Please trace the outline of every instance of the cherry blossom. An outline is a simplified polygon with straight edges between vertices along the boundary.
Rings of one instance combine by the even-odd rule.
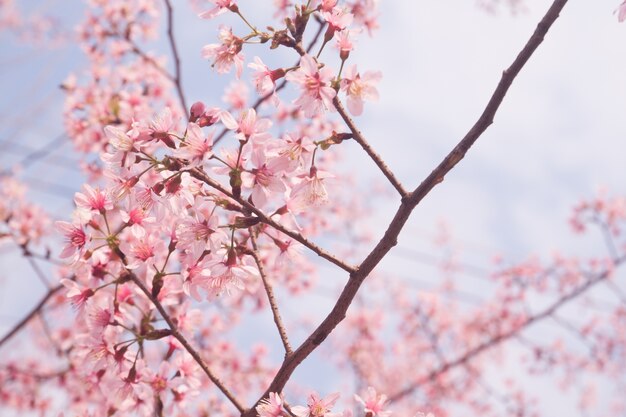
[[[318,394],[314,392],[308,397],[307,406],[296,406],[292,407],[292,413],[298,417],[338,417],[342,414],[330,412],[331,410],[339,398],[339,393],[332,394],[322,399]]]
[[[381,72],[365,72],[362,77],[357,71],[356,65],[352,65],[347,68],[343,76],[341,83],[341,89],[347,94],[347,106],[351,113],[356,116],[362,114],[363,108],[363,101],[376,101],[378,98],[378,91],[374,85],[379,82],[382,76]]]
[[[325,111],[334,109],[332,101],[336,94],[335,90],[329,85],[333,77],[333,73],[331,69],[326,67],[319,69],[315,59],[308,55],[304,55],[300,61],[300,67],[296,71],[290,72],[286,75],[286,79],[291,82],[298,84],[302,92],[299,98],[293,103],[302,108],[306,117],[309,117],[320,114]]]
[[[234,12],[237,11],[237,6],[235,0],[211,0],[212,3],[215,4],[215,7],[207,11],[200,14],[200,17],[206,19],[212,19],[229,10]]]
[[[219,74],[223,74],[228,73],[233,64],[235,65],[237,77],[240,77],[243,69],[243,56],[241,52],[242,48],[242,40],[233,34],[231,28],[222,25],[219,34],[220,44],[212,44],[204,46],[202,50],[202,56],[207,59],[213,60],[213,65]]]
[[[281,417],[284,415],[283,408],[282,400],[279,394],[271,392],[268,398],[263,400],[256,408],[259,417]]]
[[[391,411],[384,410],[385,404],[387,400],[387,396],[383,394],[378,395],[376,391],[373,387],[368,387],[367,397],[364,399],[359,396],[355,394],[355,398],[364,408],[364,412],[371,415],[373,417],[387,417],[391,415]]]

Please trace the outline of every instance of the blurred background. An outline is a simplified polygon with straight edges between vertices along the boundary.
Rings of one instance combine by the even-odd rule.
[[[455,302],[471,305],[482,302],[492,287],[488,279],[497,258],[511,264],[532,257],[549,258],[554,252],[589,257],[606,254],[601,234],[573,235],[568,222],[574,204],[598,194],[621,195],[625,194],[626,130],[622,115],[626,106],[625,57],[626,27],[613,15],[617,0],[597,0],[593,2],[571,2],[514,83],[492,125],[463,160],[417,208],[395,248],[377,270],[379,276],[404,280],[417,292],[424,294],[436,288],[447,273],[456,276]],[[371,38],[363,33],[351,58],[362,70],[382,70],[379,102],[366,104],[365,113],[356,119],[358,126],[407,188],[416,187],[461,138],[478,118],[505,68],[512,62],[551,2],[536,0],[506,4],[454,0],[380,1],[380,29]],[[85,181],[77,156],[63,129],[62,116],[64,95],[60,86],[71,72],[78,75],[87,69],[85,58],[73,36],[73,28],[84,16],[83,2],[25,0],[14,3],[21,22],[2,11],[0,61],[0,167],[3,173],[11,172],[28,185],[28,197],[46,208],[55,220],[70,218],[73,195]],[[181,53],[183,82],[188,104],[198,100],[217,105],[232,77],[217,75],[199,53],[203,45],[215,42],[218,24],[225,21],[237,27],[238,22],[228,16],[211,21],[198,19],[197,9],[176,1],[175,32]],[[15,244],[0,243],[0,335],[12,327],[45,292]],[[381,236],[397,206],[378,171],[355,144],[348,144],[346,165],[362,183],[380,184],[380,195],[371,195],[372,216],[367,219],[373,241]],[[315,293],[285,308],[293,323],[305,307],[313,324],[326,314],[346,277],[331,266],[320,264],[320,278]],[[528,390],[542,396],[541,409],[547,415],[575,415],[576,406],[567,395],[556,396],[556,387],[536,379],[528,379]],[[312,386],[328,383],[322,351],[308,359],[295,376]],[[241,0],[240,6],[258,27],[270,22],[273,11],[262,2]],[[257,325],[240,333],[241,344],[250,343],[270,325],[264,316]],[[258,51],[268,63],[293,62],[292,54],[280,52],[268,59],[266,49]],[[165,55],[170,54],[164,39],[144,46],[146,50]],[[599,290],[592,295],[602,303],[615,303],[610,293]],[[501,371],[515,376],[519,370],[514,367]],[[247,48],[245,59],[249,62],[255,54]],[[199,4],[200,10],[210,7],[208,2]]]

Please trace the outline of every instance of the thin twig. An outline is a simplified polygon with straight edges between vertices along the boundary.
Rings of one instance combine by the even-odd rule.
[[[558,17],[567,0],[555,0],[522,50],[508,69],[504,71],[501,79],[483,113],[467,134],[459,143],[415,190],[404,198],[394,217],[380,241],[355,271],[351,273],[348,281],[334,307],[322,322],[292,355],[285,360],[267,390],[255,405],[264,398],[267,398],[270,392],[281,392],[295,370],[327,337],[345,317],[347,311],[363,282],[386,255],[397,243],[397,239],[413,210],[419,203],[438,183],[442,182],[445,175],[463,158],[465,154],[493,121],[495,115],[513,81],[537,48],[542,42],[546,33]],[[248,412],[242,417],[254,417],[254,412]]]
[[[0,340],[0,347],[4,344],[20,331],[24,327],[29,323],[31,319],[37,315],[43,308],[52,296],[56,294],[60,290],[63,288],[63,285],[59,285],[48,290],[48,291],[44,296],[31,310],[25,317],[21,320],[4,336]]]
[[[259,256],[257,242],[252,230],[250,230],[250,237],[253,249],[251,254],[255,261],[263,282],[270,306],[273,316],[274,321],[282,342],[285,350],[285,355],[288,356],[293,353],[287,334],[286,329],[282,321],[274,294],[273,289],[265,272],[262,261]]]
[[[186,116],[189,116],[189,109],[187,106],[182,86],[182,80],[180,56],[178,50],[173,30],[173,9],[170,0],[164,0],[167,11],[167,34],[173,57],[175,69],[173,81],[175,85],[180,103],[182,107],[183,111]]]
[[[407,197],[408,193],[383,160],[370,145],[362,134],[346,111],[338,96],[334,96],[333,102],[339,114],[349,128],[353,135],[353,138],[365,151],[379,168],[391,184],[397,190],[401,197]]]
[[[26,256],[26,260],[28,261],[35,273],[39,279],[44,285],[46,288],[50,289],[51,287],[50,283],[43,272],[39,266],[32,257],[28,256]]]

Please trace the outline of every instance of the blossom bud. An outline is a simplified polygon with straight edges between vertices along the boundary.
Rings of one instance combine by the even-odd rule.
[[[195,122],[202,116],[205,111],[205,107],[204,103],[200,102],[195,102],[191,107],[190,112],[190,116],[189,121],[191,122]]]

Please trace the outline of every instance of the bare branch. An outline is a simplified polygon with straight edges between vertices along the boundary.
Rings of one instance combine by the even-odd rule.
[[[262,261],[259,256],[257,243],[252,230],[250,230],[250,237],[253,248],[253,252],[251,254],[255,261],[262,279],[276,326],[285,350],[285,355],[289,357],[293,352],[289,342],[286,330],[281,318],[278,307],[271,284],[265,272]]]
[[[172,80],[175,85],[180,103],[182,107],[184,114],[188,116],[189,109],[187,106],[185,97],[183,92],[181,76],[181,67],[180,58],[173,30],[173,9],[170,0],[164,0],[167,11],[167,33],[173,57],[175,69],[173,80]]]
[[[354,140],[361,146],[379,168],[391,184],[397,190],[401,197],[407,197],[408,193],[383,160],[369,144],[346,111],[337,95],[333,100],[334,105],[341,117],[349,128],[353,135]]]

